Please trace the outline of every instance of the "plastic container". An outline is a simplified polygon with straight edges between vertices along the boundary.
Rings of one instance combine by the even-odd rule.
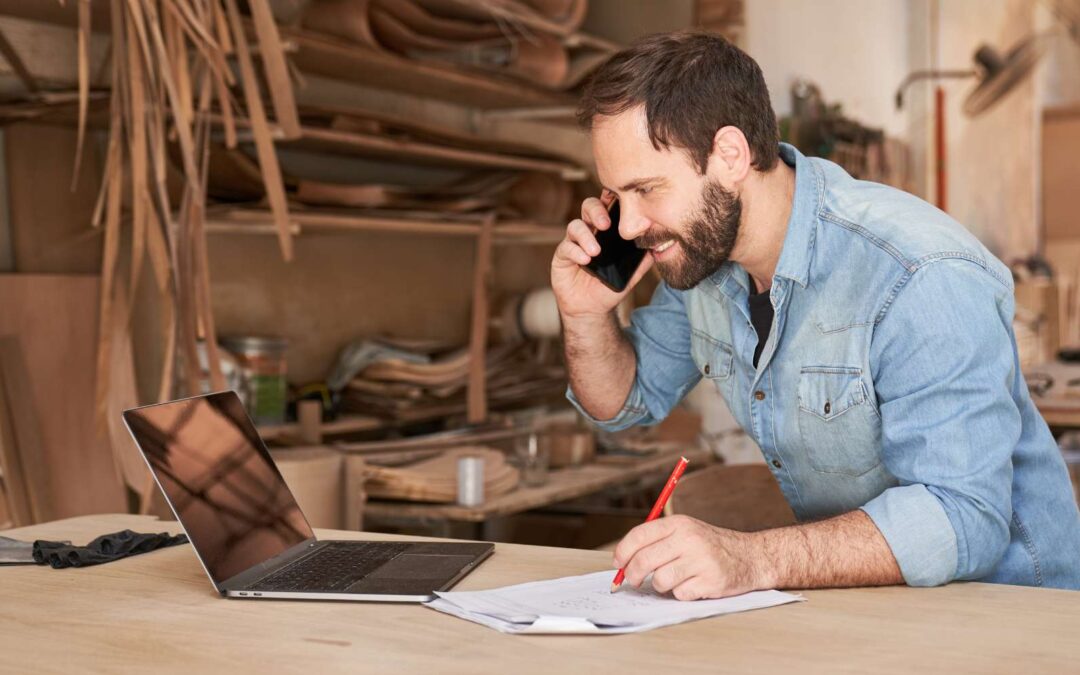
[[[466,456],[458,459],[457,466],[458,471],[457,490],[457,503],[462,506],[472,507],[481,505],[484,501],[484,461],[482,457]]]

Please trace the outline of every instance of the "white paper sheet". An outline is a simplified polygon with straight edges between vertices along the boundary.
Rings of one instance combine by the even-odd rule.
[[[639,591],[626,584],[616,594],[609,591],[614,572],[605,571],[591,574],[528,583],[483,591],[436,593],[439,597],[425,604],[436,610],[485,625],[505,633],[609,634],[639,632],[702,618],[775,606],[803,600],[802,596],[776,591],[759,591],[717,600],[682,601],[655,592],[647,581]]]

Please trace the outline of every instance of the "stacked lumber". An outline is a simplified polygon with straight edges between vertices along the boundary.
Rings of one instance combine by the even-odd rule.
[[[343,396],[342,404],[343,410],[399,420],[426,419],[438,416],[460,414],[466,409],[466,390],[471,361],[468,349],[464,348],[436,355],[429,363],[408,363],[401,360],[389,359],[372,363],[350,382]],[[486,383],[489,406],[493,409],[502,409],[545,402],[561,396],[565,390],[566,376],[564,367],[539,360],[529,344],[495,346],[488,351],[486,361]]]
[[[448,450],[435,457],[406,466],[366,466],[367,478],[365,488],[369,497],[430,502],[454,502],[457,495],[457,461],[463,457],[480,457],[484,462],[483,477],[485,500],[515,490],[519,481],[519,471],[507,463],[504,454],[497,450],[481,446],[463,446]]]
[[[363,180],[336,182],[311,174],[309,165],[302,161],[291,165],[287,155],[281,173],[292,211],[347,210],[353,213],[435,221],[470,214],[494,213],[498,219],[564,225],[578,200],[574,184],[566,179],[584,176],[583,168],[565,159],[517,144],[465,135],[429,125],[416,124],[366,110],[325,108],[303,108],[300,135],[279,145],[301,152],[317,152],[343,169],[333,173],[351,175],[345,168],[358,158],[396,163],[404,162],[459,168],[452,178],[425,182],[414,176],[411,183]],[[208,194],[220,202],[259,202],[268,198],[256,160],[242,150],[211,143]]]
[[[471,69],[527,81],[552,90],[567,90],[575,87],[614,50],[607,42],[577,32],[584,18],[587,6],[586,0],[316,0],[308,6],[303,19],[303,27],[356,44],[401,55],[406,58],[455,64]]]

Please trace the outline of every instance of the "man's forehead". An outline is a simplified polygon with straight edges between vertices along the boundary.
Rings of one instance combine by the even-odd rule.
[[[649,137],[647,119],[642,105],[616,115],[596,117],[592,126],[592,145],[598,176],[602,185],[607,188],[617,190],[653,178],[660,178],[680,168],[678,165],[686,161],[682,154],[670,148],[656,148]]]

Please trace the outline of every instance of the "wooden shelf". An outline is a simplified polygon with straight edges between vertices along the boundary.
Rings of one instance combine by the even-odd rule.
[[[571,163],[552,159],[474,149],[463,148],[417,140],[309,126],[301,126],[301,136],[297,139],[283,139],[280,128],[272,125],[271,129],[276,137],[275,144],[280,147],[293,147],[315,151],[396,160],[410,160],[436,164],[555,173],[568,180],[584,180],[588,174],[583,168]],[[247,128],[249,124],[247,120],[237,120],[238,128]],[[220,125],[222,121],[221,115],[213,115],[214,122]]]
[[[522,486],[508,493],[494,497],[475,507],[467,507],[454,504],[419,503],[406,501],[372,500],[365,504],[363,517],[383,522],[447,520],[467,522],[482,522],[490,518],[505,516],[579,497],[618,485],[627,484],[643,478],[662,478],[681,455],[687,457],[695,468],[708,465],[713,458],[708,451],[698,448],[689,448],[681,451],[659,453],[640,457],[625,463],[607,464],[596,462],[580,466],[550,471],[548,482],[538,487]]]
[[[474,237],[480,234],[481,227],[479,223],[384,217],[346,213],[292,210],[289,218],[295,223],[294,234],[319,231],[326,232],[390,232]],[[259,235],[276,236],[277,232],[271,213],[267,210],[239,208],[215,208],[207,212],[205,224],[206,230],[210,234]],[[517,221],[497,223],[493,231],[496,244],[556,244],[565,236],[564,227]]]
[[[379,430],[387,427],[386,422],[376,417],[354,415],[344,416],[339,419],[323,423],[320,427],[323,436]],[[265,441],[292,440],[300,437],[300,426],[297,422],[274,425],[258,425],[257,429],[261,438]]]
[[[509,108],[527,106],[574,105],[574,100],[570,95],[539,88],[522,81],[467,70],[453,66],[407,59],[392,53],[380,51],[308,31],[280,27],[282,38],[296,48],[291,57],[302,71],[385,89],[443,100],[477,108]]]

